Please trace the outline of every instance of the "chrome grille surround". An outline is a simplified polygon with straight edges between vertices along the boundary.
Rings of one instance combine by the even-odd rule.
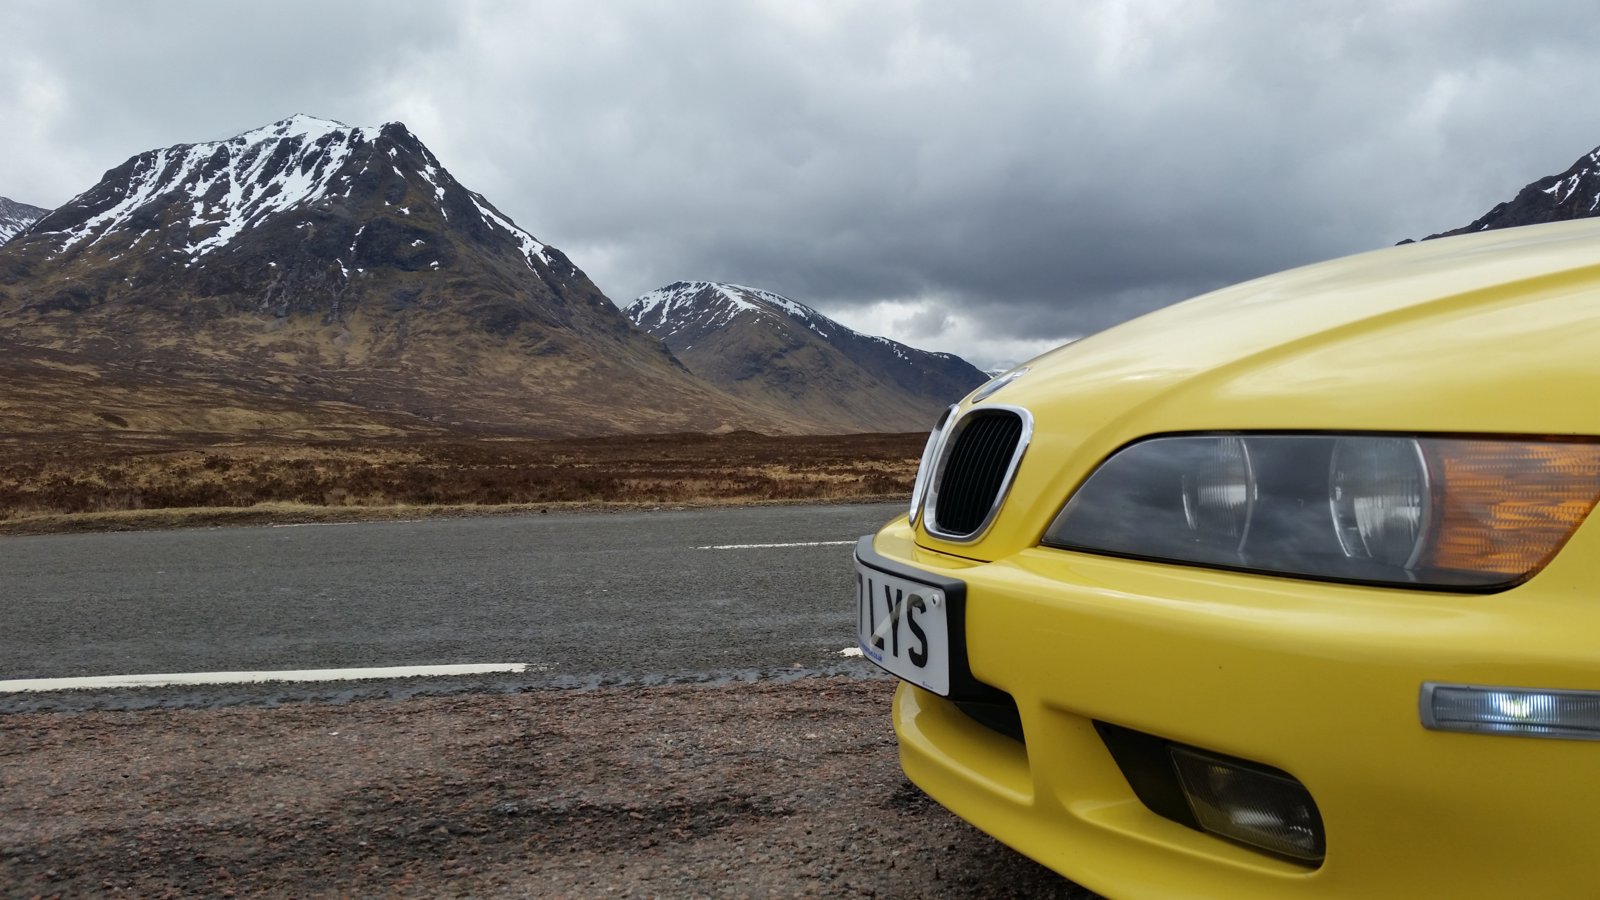
[[[955,543],[975,542],[985,533],[1002,506],[1032,436],[1033,420],[1030,412],[1015,406],[984,405],[970,408],[946,424],[924,503],[923,526],[928,535]]]
[[[942,450],[949,428],[957,414],[959,403],[950,406],[943,412],[929,435],[916,472],[910,503],[908,518],[909,524],[915,527],[923,510],[925,495],[932,478],[936,462]]]

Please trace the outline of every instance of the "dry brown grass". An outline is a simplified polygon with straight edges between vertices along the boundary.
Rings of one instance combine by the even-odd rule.
[[[550,441],[517,440],[179,444],[170,442],[0,441],[0,533],[390,517],[586,506],[725,505],[765,502],[892,499],[907,495],[924,436],[918,434],[779,437],[737,433],[725,435],[676,434]]]

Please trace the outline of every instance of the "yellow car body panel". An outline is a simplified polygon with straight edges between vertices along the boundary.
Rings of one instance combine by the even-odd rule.
[[[1590,851],[1600,797],[1600,742],[1430,731],[1419,722],[1419,693],[1424,682],[1600,691],[1600,521],[1586,520],[1550,564],[1525,583],[1499,593],[1477,594],[1344,584],[1111,557],[1039,546],[1041,538],[1076,487],[1117,449],[1151,435],[1215,431],[1600,436],[1600,221],[1500,231],[1389,249],[1256,280],[1161,311],[1034,360],[1024,376],[978,404],[1022,408],[1033,416],[1033,433],[998,514],[973,541],[942,540],[900,518],[874,537],[872,550],[899,567],[965,583],[964,641],[971,675],[1015,700],[1023,742],[979,724],[942,697],[902,683],[893,708],[904,769],[931,797],[998,838],[1086,886],[1116,897],[1590,896],[1600,889],[1600,860]],[[1096,720],[1278,768],[1302,782],[1321,808],[1327,855],[1316,867],[1284,861],[1161,817],[1141,804],[1093,725]]]

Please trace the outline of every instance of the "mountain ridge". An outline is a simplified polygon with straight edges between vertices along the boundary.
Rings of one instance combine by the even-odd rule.
[[[0,247],[0,335],[12,346],[77,354],[88,367],[112,367],[126,378],[155,371],[230,386],[251,395],[339,408],[339,415],[315,415],[317,421],[364,415],[386,428],[447,428],[536,436],[745,428],[773,433],[816,430],[820,424],[726,394],[694,377],[663,345],[635,327],[572,261],[458,182],[402,122],[370,129],[299,114],[225,140],[148,150],[107,171],[99,182]],[[199,410],[189,425],[151,414],[153,428],[203,427],[207,417]],[[141,410],[110,410],[107,414],[139,426]]]
[[[1542,177],[1526,185],[1510,200],[1498,203],[1482,216],[1465,226],[1426,236],[1426,240],[1511,227],[1600,216],[1600,146],[1577,160],[1563,172]]]
[[[861,334],[803,304],[768,290],[721,282],[679,281],[640,296],[624,310],[635,324],[663,341],[689,370],[730,393],[756,402],[791,405],[847,431],[912,431],[925,429],[942,409],[988,379],[982,372],[954,355],[920,350],[887,338]]]
[[[50,210],[15,201],[6,197],[0,196],[0,245],[7,243],[10,239],[25,230],[35,222],[48,214]]]

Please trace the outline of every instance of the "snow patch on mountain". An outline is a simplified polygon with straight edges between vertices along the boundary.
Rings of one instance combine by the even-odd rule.
[[[480,195],[473,193],[470,196],[474,205],[487,222],[506,231],[519,243],[522,254],[528,263],[530,269],[537,271],[532,262],[537,259],[548,266],[550,262],[545,245],[535,239],[532,235],[516,226],[511,220],[489,207]]]
[[[192,262],[229,243],[253,223],[327,193],[332,179],[356,147],[366,141],[371,129],[353,128],[331,120],[297,115],[223,141],[174,146],[136,156],[127,187],[117,187],[121,199],[81,224],[64,231],[57,253],[82,245],[91,247],[103,236],[124,227],[142,207],[161,196],[178,190],[192,199],[187,225],[193,240],[184,250]]]

